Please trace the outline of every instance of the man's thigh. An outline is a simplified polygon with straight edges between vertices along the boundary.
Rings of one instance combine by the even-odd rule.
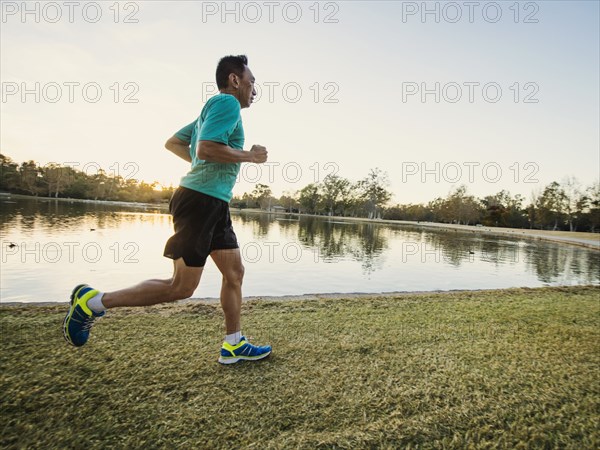
[[[238,276],[243,275],[244,268],[239,247],[238,248],[213,250],[210,255],[220,272],[225,276]]]

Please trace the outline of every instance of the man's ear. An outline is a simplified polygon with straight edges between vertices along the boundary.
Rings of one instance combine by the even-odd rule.
[[[238,76],[234,73],[230,73],[229,76],[229,82],[232,87],[237,88],[239,87],[239,81]]]

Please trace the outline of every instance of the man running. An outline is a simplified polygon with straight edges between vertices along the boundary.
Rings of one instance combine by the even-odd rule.
[[[169,204],[169,209],[173,219],[175,233],[166,243],[163,255],[174,260],[174,272],[171,278],[165,280],[151,279],[129,288],[112,292],[100,292],[85,284],[79,285],[72,291],[70,308],[64,320],[63,330],[66,341],[78,347],[86,343],[95,320],[104,315],[107,308],[145,306],[187,298],[192,296],[199,283],[206,260],[210,256],[222,274],[221,303],[225,316],[226,334],[219,359],[219,363],[230,364],[243,360],[259,360],[271,354],[271,346],[254,346],[242,335],[240,319],[242,298],[241,289],[244,272],[240,251],[230,218],[229,207],[233,188],[242,162],[263,163],[267,161],[267,149],[256,144],[248,151],[244,151],[244,133],[240,111],[250,106],[256,93],[254,86],[255,79],[248,66],[248,61],[245,55],[223,57],[217,65],[216,80],[219,93],[207,101],[198,119],[180,130],[166,142],[165,147],[179,157],[191,163],[191,169],[182,179]]]

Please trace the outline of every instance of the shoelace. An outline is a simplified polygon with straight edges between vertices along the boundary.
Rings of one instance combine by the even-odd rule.
[[[93,317],[86,318],[82,327],[82,331],[83,330],[89,331],[93,325],[96,318],[92,316]]]

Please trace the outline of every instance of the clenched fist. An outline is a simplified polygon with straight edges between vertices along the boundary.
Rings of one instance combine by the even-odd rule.
[[[258,163],[258,164],[266,162],[268,153],[265,147],[260,145],[253,145],[250,151],[252,158],[252,162],[254,163]]]

